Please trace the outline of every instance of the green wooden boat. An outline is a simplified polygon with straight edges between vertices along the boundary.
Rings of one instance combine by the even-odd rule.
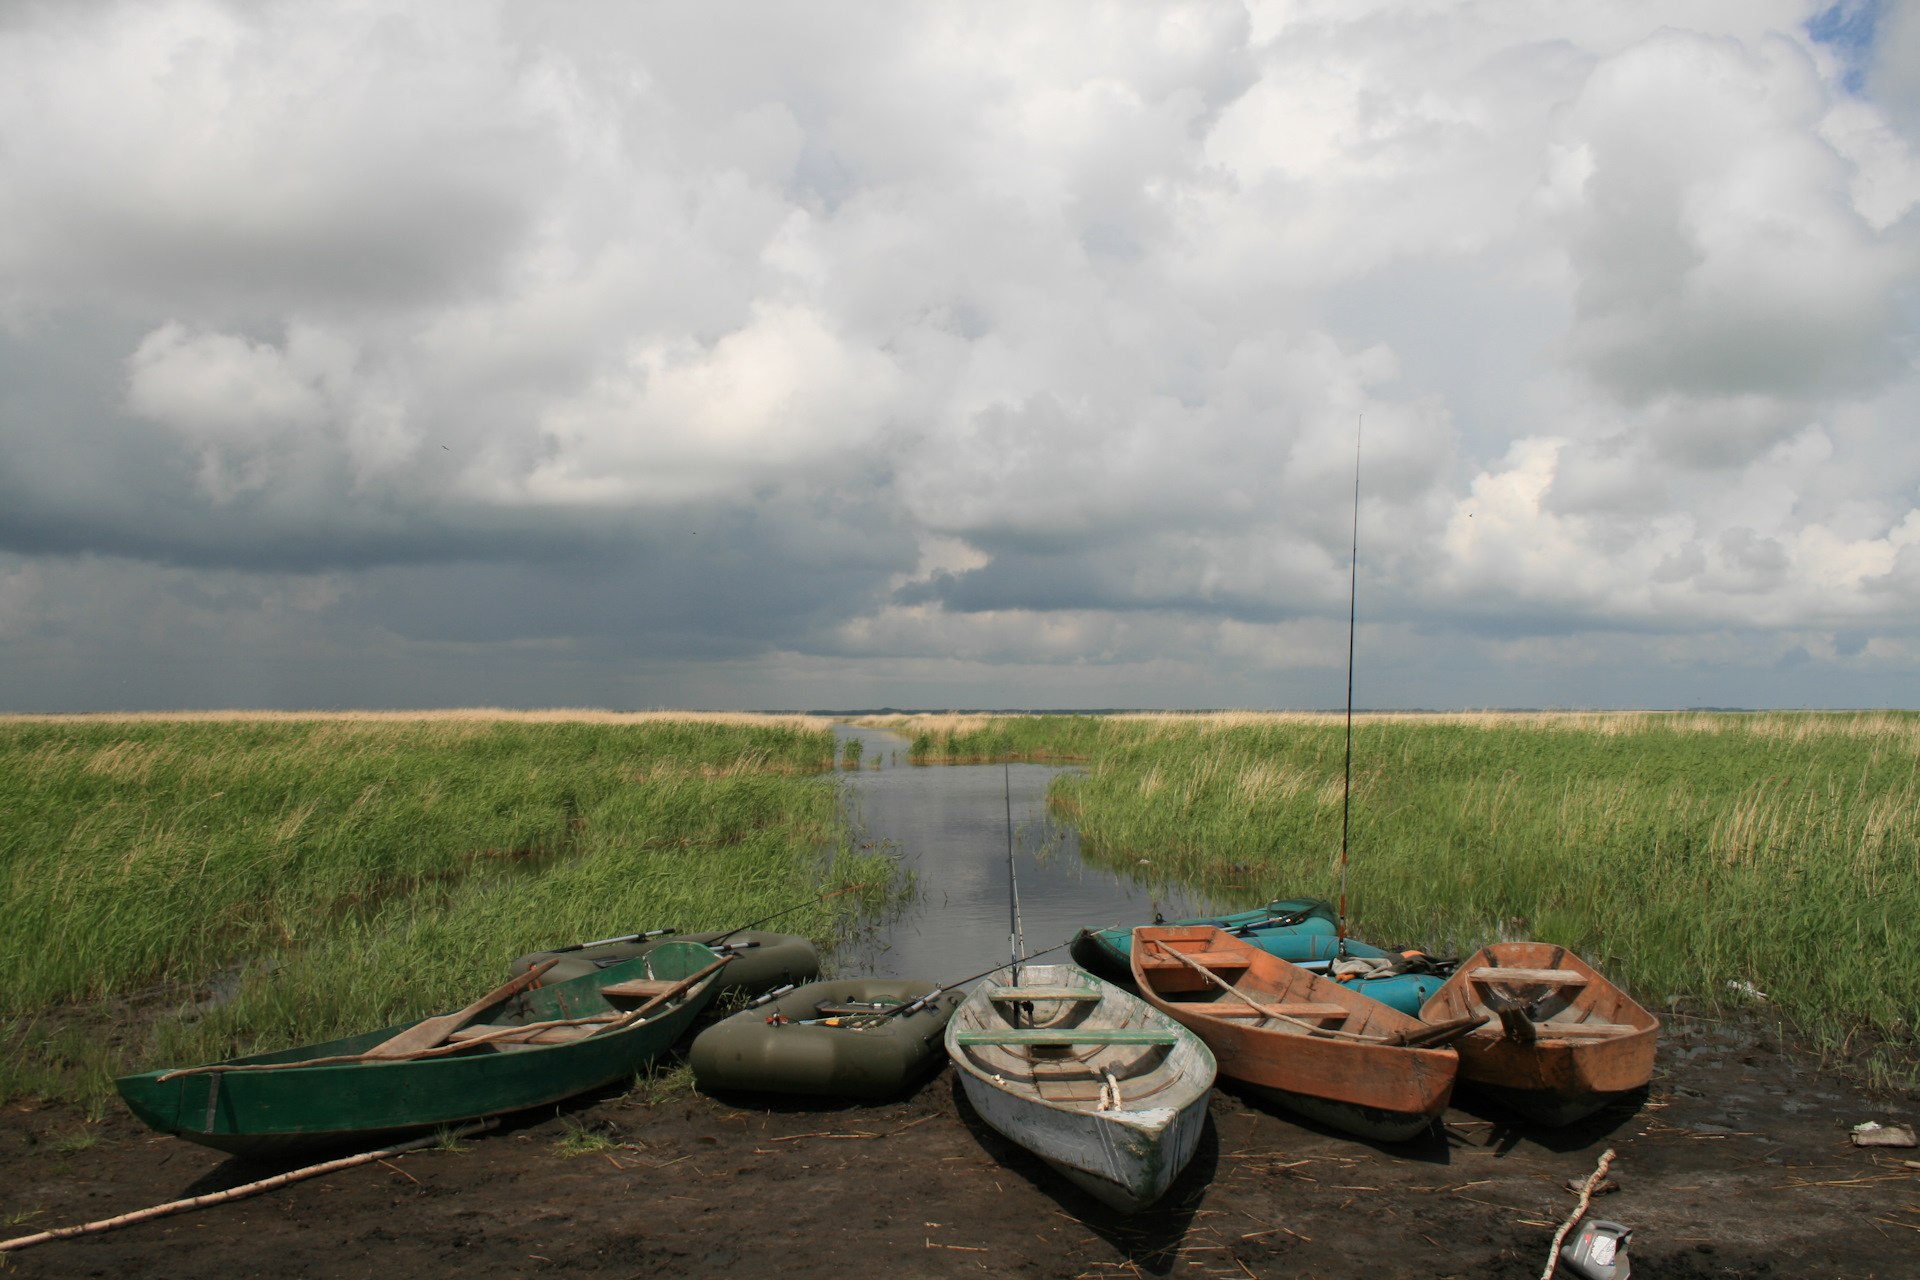
[[[945,991],[926,981],[860,977],[810,983],[763,1005],[743,1010],[698,1034],[688,1054],[698,1088],[706,1092],[747,1092],[873,1100],[898,1097],[944,1063],[942,1034],[949,1018],[965,997],[963,992]],[[910,1012],[888,1013],[923,998],[927,1002]]]
[[[234,1154],[252,1156],[377,1142],[557,1102],[629,1077],[675,1043],[714,996],[723,961],[698,944],[676,943],[653,948],[647,955],[573,980],[519,992],[452,1014],[332,1041],[195,1067],[120,1077],[115,1084],[133,1113],[156,1130]],[[419,1056],[378,1060],[362,1056],[406,1032],[444,1041]]]
[[[693,934],[633,935],[517,957],[509,967],[510,973],[519,974],[550,958],[559,961],[544,977],[548,983],[570,980],[639,957],[668,942],[694,942],[734,958],[722,972],[717,997],[735,993],[751,997],[784,984],[805,983],[819,976],[820,960],[812,941],[802,936],[747,929]]]

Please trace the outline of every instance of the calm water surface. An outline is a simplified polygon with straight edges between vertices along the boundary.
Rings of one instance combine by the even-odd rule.
[[[858,842],[889,850],[916,877],[917,899],[900,918],[882,922],[836,952],[836,970],[952,983],[1009,960],[1008,794],[1010,790],[1015,869],[1028,954],[1068,941],[1079,927],[1147,922],[1157,908],[1170,918],[1212,912],[1216,904],[1181,890],[1135,881],[1082,860],[1075,828],[1049,819],[1044,803],[1047,786],[1060,768],[1038,764],[910,766],[907,739],[884,731],[837,725],[835,732],[841,748],[849,738],[862,742],[863,768],[843,772],[849,816]],[[1064,949],[1041,958],[1039,963],[1071,963]]]

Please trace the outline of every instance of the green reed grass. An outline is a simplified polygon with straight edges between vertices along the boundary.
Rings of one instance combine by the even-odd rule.
[[[913,764],[998,762],[1003,761],[1084,761],[1098,747],[1105,727],[1114,718],[1084,715],[1042,716],[1003,716],[947,713],[875,716],[858,721],[861,725],[889,730],[910,739],[909,761]]]
[[[1653,1003],[1674,996],[1737,1004],[1736,982],[1764,991],[1769,1009],[1833,1046],[1862,1037],[1912,1051],[1920,1021],[1920,959],[1910,945],[1920,914],[1920,716],[1896,714],[1362,716],[1355,724],[1348,900],[1353,928],[1369,940],[1461,954],[1499,937],[1534,937],[1570,946]],[[1082,719],[1033,717],[952,737],[956,756],[998,737],[1035,753],[1034,737],[1057,731],[1060,752],[1087,755],[1092,764],[1055,780],[1050,802],[1078,824],[1087,856],[1188,886],[1248,905],[1276,896],[1337,894],[1344,732],[1338,716],[1221,716]]]
[[[652,928],[729,929],[844,884],[869,888],[783,917],[778,927],[829,941],[851,914],[885,901],[892,879],[892,861],[847,850],[831,776],[832,736],[823,729],[737,724],[596,725],[429,721],[392,723],[0,724],[0,796],[27,819],[0,833],[0,917],[3,921],[0,1093],[96,1098],[123,1069],[209,1059],[331,1037],[459,1005],[501,980],[512,956],[565,943]]]

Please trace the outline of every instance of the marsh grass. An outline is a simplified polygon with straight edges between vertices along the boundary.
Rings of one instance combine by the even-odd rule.
[[[0,721],[0,801],[19,819],[0,831],[0,1029],[0,1095],[101,1099],[124,1070],[203,1061],[325,1039],[457,1007],[496,983],[515,954],[646,928],[725,929],[795,904],[814,888],[866,883],[867,889],[784,916],[780,928],[829,942],[851,916],[883,909],[892,883],[892,860],[846,849],[834,783],[832,734],[805,721],[650,717],[621,723],[336,717],[286,720]]]
[[[61,1154],[74,1154],[92,1149],[99,1144],[99,1131],[90,1124],[69,1131],[53,1139],[49,1144],[52,1150]]]
[[[1076,762],[1086,760],[1102,737],[1103,725],[1121,718],[1075,715],[1051,716],[1003,716],[947,713],[943,714],[907,714],[867,717],[856,722],[863,726],[884,729],[910,739],[909,762],[915,764],[950,764],[1013,761]]]
[[[628,1100],[650,1107],[694,1093],[694,1074],[690,1063],[683,1061],[657,1063],[647,1071],[635,1076],[632,1088],[626,1096]]]
[[[568,1159],[610,1151],[618,1145],[616,1139],[600,1129],[590,1126],[573,1115],[562,1118],[562,1134],[554,1143],[556,1154]]]
[[[1741,983],[1765,993],[1764,1008],[1836,1050],[1875,1046],[1869,1072],[1910,1074],[1920,1017],[1920,960],[1910,944],[1920,923],[1920,715],[1872,713],[1515,713],[1361,716],[1355,723],[1349,910],[1356,931],[1372,940],[1458,954],[1500,937],[1535,937],[1569,945],[1653,1004],[1675,997],[1722,1005],[1742,1003]],[[1222,713],[923,722],[916,729],[931,745],[927,758],[965,758],[1001,742],[1028,758],[1088,757],[1089,766],[1055,779],[1049,799],[1056,812],[1077,822],[1086,856],[1133,870],[1144,857],[1154,875],[1249,905],[1272,896],[1337,894],[1344,727],[1340,715]]]

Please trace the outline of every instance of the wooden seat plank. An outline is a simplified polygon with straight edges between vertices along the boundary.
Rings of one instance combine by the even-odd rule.
[[[989,1000],[995,1002],[1015,1002],[1048,1000],[1059,1001],[1094,1002],[1103,998],[1098,991],[1083,987],[1061,986],[1046,987],[1032,986],[1028,987],[1003,987],[990,990],[986,995]]]
[[[1563,1024],[1550,1021],[1535,1023],[1535,1035],[1542,1040],[1582,1038],[1601,1038],[1621,1036],[1638,1032],[1642,1029],[1629,1024],[1591,1022]]]
[[[652,979],[632,979],[599,988],[601,995],[609,999],[625,999],[650,998],[669,992],[681,984],[676,981]]]
[[[1126,1028],[1019,1028],[962,1030],[955,1033],[955,1042],[963,1046],[997,1045],[1052,1046],[1130,1044],[1137,1045],[1170,1045],[1178,1042],[1178,1033],[1159,1029],[1130,1027]]]
[[[1492,983],[1504,984],[1547,985],[1565,987],[1584,987],[1589,983],[1586,976],[1573,970],[1508,967],[1479,967],[1470,973],[1469,980],[1477,984]]]
[[[1228,950],[1205,950],[1181,953],[1189,960],[1213,969],[1245,969],[1251,966],[1251,961],[1244,953]],[[1180,960],[1156,955],[1142,957],[1140,961],[1141,967],[1147,969],[1171,969],[1189,967]]]

